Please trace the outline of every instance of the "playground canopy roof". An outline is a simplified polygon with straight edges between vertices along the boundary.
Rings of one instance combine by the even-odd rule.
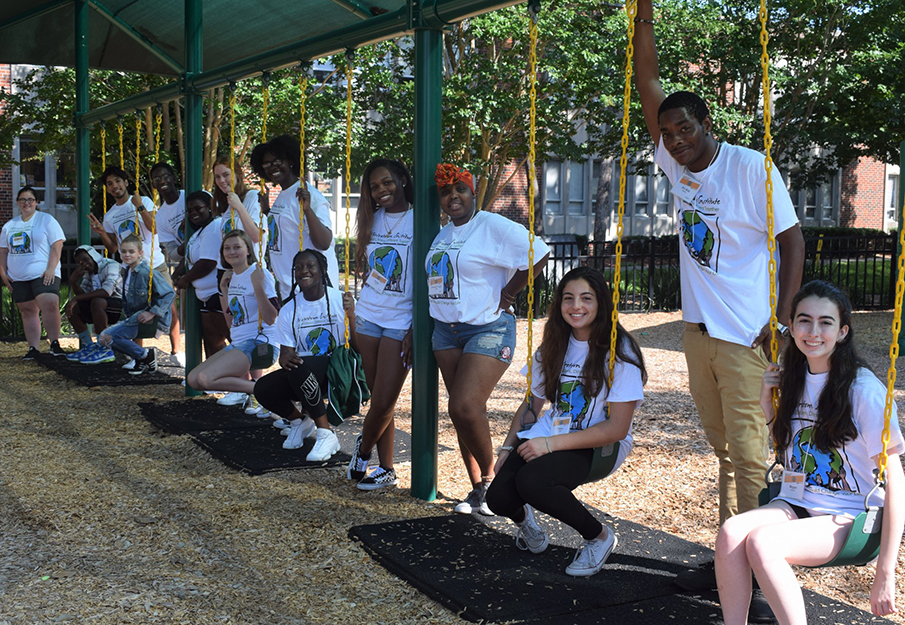
[[[221,82],[245,78],[261,71],[308,60],[411,32],[416,27],[440,28],[451,22],[518,2],[511,0],[429,0],[419,8],[415,0],[203,0],[203,74],[220,71]],[[185,0],[10,0],[0,3],[0,62],[73,67],[75,54],[75,8],[80,1],[88,4],[88,65],[93,68],[178,76],[185,71]]]

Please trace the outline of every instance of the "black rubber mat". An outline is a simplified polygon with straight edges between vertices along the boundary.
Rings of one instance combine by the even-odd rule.
[[[106,386],[127,386],[173,384],[180,384],[184,376],[184,372],[182,368],[170,366],[160,366],[158,373],[144,373],[140,375],[131,375],[128,371],[121,368],[125,361],[92,365],[68,361],[65,357],[56,357],[46,353],[41,353],[35,358],[36,362],[79,384],[89,387]]]
[[[688,624],[715,624],[723,622],[715,593],[683,593],[672,581],[676,574],[696,564],[712,559],[711,550],[683,539],[593,510],[594,515],[617,532],[619,543],[601,572],[588,578],[575,578],[564,574],[580,538],[574,531],[539,513],[538,522],[551,536],[550,546],[541,554],[519,551],[514,544],[515,526],[507,520],[476,515],[451,515],[353,527],[349,533],[385,568],[462,617],[473,622],[575,623]],[[889,623],[859,610],[807,592],[809,621],[833,623]]]
[[[188,399],[165,402],[142,402],[138,404],[144,416],[160,429],[172,434],[190,434],[204,431],[242,429],[258,427],[267,427],[272,429],[272,418],[260,419],[252,415],[246,415],[242,406],[221,406],[211,397],[200,397],[193,399]]]

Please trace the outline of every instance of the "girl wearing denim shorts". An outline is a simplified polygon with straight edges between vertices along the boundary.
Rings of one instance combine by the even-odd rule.
[[[393,453],[395,429],[394,414],[395,405],[411,364],[412,328],[412,303],[413,183],[411,175],[400,161],[376,158],[369,163],[362,177],[360,199],[357,212],[357,235],[356,264],[364,283],[356,309],[358,342],[368,386],[372,391],[370,406],[362,427],[362,433],[356,438],[346,478],[356,481],[360,490],[373,490],[396,485],[397,481],[393,463]],[[376,445],[380,465],[368,475],[368,463]]]
[[[460,449],[472,486],[471,494],[455,508],[456,512],[492,514],[485,501],[486,490],[493,477],[494,461],[486,405],[492,391],[510,364],[515,346],[516,322],[510,306],[527,283],[529,268],[538,276],[546,264],[550,250],[539,237],[534,243],[535,266],[529,267],[529,234],[526,229],[500,215],[476,209],[473,176],[451,164],[439,164],[435,176],[442,210],[450,220],[434,239],[426,259],[430,313],[434,321],[432,347],[449,395],[448,411],[458,435]]]
[[[259,266],[254,255],[254,245],[248,234],[241,230],[232,230],[222,240],[220,258],[222,265],[228,268],[221,279],[219,296],[220,306],[230,325],[231,344],[213,355],[189,372],[187,380],[189,385],[198,390],[214,390],[253,394],[255,381],[248,378],[253,355],[261,343],[273,345],[273,357],[267,366],[272,365],[279,353],[279,344],[276,338],[275,322],[278,314],[275,280],[269,272]],[[269,417],[269,411],[260,411],[256,416]],[[262,323],[259,330],[259,313]]]

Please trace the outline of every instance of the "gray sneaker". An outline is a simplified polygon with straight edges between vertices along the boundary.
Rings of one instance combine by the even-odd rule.
[[[607,537],[602,539],[585,540],[578,548],[572,563],[566,569],[567,574],[573,576],[591,576],[600,571],[618,542],[616,535],[612,528],[608,528]]]
[[[493,516],[494,514],[487,505],[485,499],[487,486],[482,484],[471,491],[464,501],[458,504],[455,508],[455,512],[463,514],[470,514],[474,512],[487,516]]]
[[[542,553],[547,547],[549,543],[549,537],[539,526],[535,520],[532,507],[526,504],[524,507],[525,513],[525,519],[520,525],[515,541],[518,548],[522,550],[526,550],[536,554]]]

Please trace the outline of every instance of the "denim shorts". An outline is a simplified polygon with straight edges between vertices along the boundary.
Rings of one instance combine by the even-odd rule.
[[[483,325],[472,325],[461,323],[446,323],[435,320],[432,338],[432,350],[439,351],[450,349],[462,349],[464,353],[472,353],[485,355],[506,363],[511,363],[516,341],[516,319],[511,313],[503,312],[496,321]]]
[[[248,357],[250,362],[252,361],[252,357],[258,344],[257,339],[249,339],[237,343],[233,343],[224,348],[224,351],[239,350]],[[277,361],[280,350],[280,346],[274,343],[270,343],[273,347],[273,360],[263,368],[267,368]]]
[[[391,339],[396,340],[401,342],[407,334],[407,330],[401,330],[385,328],[366,319],[356,314],[356,333],[379,339],[385,337]]]

